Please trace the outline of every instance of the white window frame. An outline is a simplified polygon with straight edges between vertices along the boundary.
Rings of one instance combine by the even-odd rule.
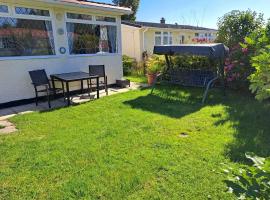
[[[173,43],[173,33],[169,31],[155,31],[155,45],[157,45],[156,42],[156,37],[160,37],[161,35],[161,44],[159,45],[172,45]],[[168,38],[168,44],[164,44],[164,37],[167,36]],[[157,33],[161,33],[162,34],[157,34]]]
[[[106,55],[110,56],[115,55],[119,55],[121,54],[119,44],[119,37],[120,39],[118,28],[119,30],[119,27],[117,21],[118,21],[116,16],[113,16],[107,15],[104,17],[111,17],[116,19],[116,22],[110,22],[100,21],[96,21],[96,16],[102,16],[100,15],[96,15],[91,13],[77,12],[67,10],[65,13],[65,20],[64,18],[65,28],[66,38],[68,50],[67,51],[69,56],[71,57],[75,57],[94,56],[106,56]],[[68,40],[68,34],[67,27],[67,23],[76,23],[94,25],[98,25],[103,26],[101,25],[107,26],[105,25],[111,26],[115,26],[116,28],[116,42],[117,48],[116,46],[117,51],[116,53],[100,52],[98,52],[94,54],[71,54],[69,47]],[[82,14],[92,15],[92,20],[87,20],[71,19],[67,17],[67,13]]]
[[[39,20],[43,20],[50,21],[52,25],[53,36],[54,40],[54,46],[55,54],[53,55],[48,55],[28,56],[16,56],[0,57],[0,60],[18,60],[33,59],[37,59],[56,58],[60,56],[58,56],[57,47],[57,43],[56,36],[57,34],[55,28],[55,22],[53,19],[52,11],[51,9],[46,7],[28,6],[17,4],[0,3],[0,5],[4,5],[8,6],[8,13],[0,13],[0,17],[7,17],[19,19],[24,19]],[[16,14],[15,7],[24,7],[36,9],[47,10],[49,11],[50,16],[29,15],[20,14]]]
[[[3,5],[8,7],[8,12],[7,13],[1,12],[0,13],[0,17],[5,17],[10,16],[11,12],[11,8],[9,4],[5,3],[1,3],[0,1],[0,5]]]
[[[36,7],[28,6],[27,6],[16,5],[12,6],[12,10],[13,16],[16,18],[29,19],[40,20],[38,19],[45,20],[51,20],[52,22],[52,13],[51,9],[45,8]],[[49,15],[51,16],[45,16],[35,15],[19,14],[16,13],[16,7],[20,7],[34,9],[46,10],[49,11]]]

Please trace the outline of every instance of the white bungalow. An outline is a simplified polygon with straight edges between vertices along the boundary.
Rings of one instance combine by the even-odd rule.
[[[48,75],[58,73],[78,71],[88,71],[88,65],[105,65],[108,78],[108,84],[112,84],[123,76],[122,66],[121,29],[121,15],[131,13],[131,9],[116,6],[114,5],[83,0],[0,0],[0,107],[4,107],[11,104],[23,102],[21,100],[28,100],[34,98],[34,92],[28,72],[37,69],[45,69]],[[77,85],[74,84],[72,89],[76,89]]]

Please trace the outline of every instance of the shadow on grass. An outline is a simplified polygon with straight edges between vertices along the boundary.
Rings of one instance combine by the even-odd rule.
[[[141,96],[135,99],[130,100],[123,103],[128,105],[135,109],[138,109],[146,111],[163,115],[174,118],[180,118],[195,112],[199,110],[203,107],[201,103],[203,91],[203,89],[193,88],[182,87],[178,86],[163,85],[157,87],[153,94],[149,94],[146,96]],[[211,100],[214,97],[210,97]]]
[[[252,97],[246,97],[238,95],[226,103],[226,111],[229,116],[225,119],[220,120],[214,125],[221,125],[227,122],[231,123],[236,132],[234,136],[235,137],[234,141],[226,146],[226,154],[232,161],[237,162],[246,162],[245,153],[252,152],[260,156],[265,157],[270,156],[270,103],[262,103],[258,102]]]
[[[179,118],[194,112],[198,110],[200,106],[186,106],[182,104],[178,101],[174,99],[165,99],[161,97],[154,95],[146,95],[148,96],[144,96],[136,98],[136,99],[124,102],[124,104],[129,104],[132,108],[136,109],[140,109],[146,111],[155,113],[168,116],[174,118]]]
[[[229,91],[225,98],[219,89],[211,91],[208,100],[207,106],[222,105],[224,106],[227,117],[225,119],[220,115],[215,116],[218,120],[213,126],[219,126],[229,122],[234,130],[235,129],[234,141],[229,144],[225,147],[225,155],[234,162],[246,162],[245,153],[249,152],[253,152],[258,155],[264,157],[270,156],[270,103],[261,103],[255,100],[252,96],[245,94],[240,94],[235,92]],[[196,112],[202,108],[201,101],[203,89],[181,87],[159,86],[153,95],[141,96],[132,100],[124,102],[125,104],[129,105],[133,108],[142,110],[167,116],[174,118],[180,118],[192,113]]]

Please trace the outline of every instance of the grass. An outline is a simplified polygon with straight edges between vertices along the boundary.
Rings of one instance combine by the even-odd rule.
[[[254,152],[261,156],[270,156],[270,136],[269,131],[270,103],[261,104],[249,97],[231,93],[224,97],[217,91],[212,91],[207,106],[200,106],[201,90],[184,88],[160,87],[153,95],[149,95],[149,90],[140,90],[112,96],[78,106],[56,110],[49,112],[35,113],[17,116],[11,119],[19,130],[18,135],[0,136],[0,199],[210,199],[234,199],[234,195],[226,193],[225,176],[220,172],[222,163],[237,165],[245,162],[244,153],[248,151]]]
[[[126,76],[125,78],[130,80],[132,82],[143,83],[147,83],[147,77],[145,76]]]

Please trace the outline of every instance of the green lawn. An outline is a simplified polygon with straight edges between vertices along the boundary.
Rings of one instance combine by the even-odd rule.
[[[251,97],[230,93],[224,98],[219,91],[212,91],[207,106],[200,106],[201,90],[169,87],[171,92],[167,92],[168,87],[160,87],[153,96],[149,95],[149,90],[140,90],[107,97],[78,106],[56,110],[50,112],[34,113],[14,117],[11,121],[15,123],[19,131],[18,135],[0,136],[0,199],[131,199],[223,199],[234,199],[233,195],[226,193],[225,177],[221,172],[221,163],[236,165],[246,162],[243,154],[248,151],[254,152],[261,156],[270,156],[270,123],[270,103],[260,104]]]
[[[133,82],[142,83],[147,83],[147,77],[145,76],[127,76],[124,78],[128,79]]]

